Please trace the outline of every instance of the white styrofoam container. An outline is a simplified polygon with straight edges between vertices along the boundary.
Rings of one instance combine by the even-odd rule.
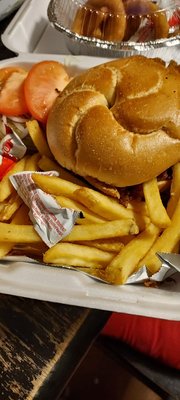
[[[179,304],[180,294],[180,274],[173,275],[173,279],[170,284],[166,283],[162,284],[160,288],[144,287],[143,284],[116,286],[100,283],[78,272],[34,264],[22,263],[17,262],[14,266],[10,265],[3,265],[0,259],[0,292],[8,294],[15,295],[42,300],[53,301],[61,303],[112,311],[141,315],[173,320],[180,320],[180,309]],[[41,60],[54,59],[64,63],[70,73],[78,72],[106,61],[106,59],[82,56],[41,54],[22,54],[17,57],[6,60],[0,62],[0,67],[16,65],[30,67],[35,63]]]
[[[64,34],[55,29],[48,21],[47,11],[49,0],[25,0],[25,1],[1,37],[3,42],[6,47],[18,54],[23,53],[59,54],[70,54],[70,50],[67,48]],[[176,57],[177,61],[180,62],[180,46],[162,48],[158,49],[158,56],[166,61],[167,60]],[[157,57],[157,51],[153,50],[148,50],[148,57]]]
[[[0,21],[5,18],[18,8],[22,4],[24,0],[0,0]]]
[[[47,9],[49,0],[25,0],[24,4],[20,8],[4,32],[1,37],[3,44],[9,49],[13,51],[18,54],[21,53],[64,54],[70,54],[65,44],[63,34],[55,30],[50,24],[47,17]]]

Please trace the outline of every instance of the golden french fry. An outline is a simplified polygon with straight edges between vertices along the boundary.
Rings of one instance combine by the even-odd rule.
[[[38,243],[42,241],[40,237],[36,232],[33,227],[29,225],[11,224],[0,222],[0,242],[24,243]]]
[[[138,226],[140,232],[146,229],[146,228],[150,223],[151,221],[149,217],[140,213],[135,213],[134,211],[133,216],[134,220]]]
[[[39,168],[43,171],[50,171],[54,170],[58,172],[60,177],[61,178],[81,186],[89,186],[81,180],[81,179],[77,177],[72,173],[62,167],[53,160],[49,159],[48,157],[43,155],[39,161],[38,164]]]
[[[143,190],[145,199],[147,206],[148,212],[151,220],[153,224],[161,228],[165,228],[170,225],[170,219],[164,206],[161,199],[156,178],[155,178],[150,181],[144,183],[143,186]]]
[[[29,210],[25,204],[21,204],[23,205],[18,209],[13,218],[11,222],[11,224],[25,224],[28,222],[29,224],[28,215]],[[1,258],[7,255],[13,248],[15,244],[14,242],[0,242],[0,258]]]
[[[173,166],[173,175],[170,192],[170,198],[167,207],[167,212],[170,217],[172,217],[178,201],[180,197],[180,162]]]
[[[32,178],[36,185],[45,192],[55,196],[63,195],[69,197],[69,198],[73,198],[73,194],[75,190],[81,187],[71,182],[66,180],[59,177],[51,176],[47,176],[39,174],[32,174]]]
[[[69,197],[61,196],[56,196],[55,198],[58,203],[61,207],[65,207],[73,209],[77,211],[81,211],[83,212],[84,219],[79,219],[78,220],[79,222],[75,221],[80,224],[82,223],[83,225],[83,221],[85,218],[86,222],[84,223],[102,223],[106,220],[98,216],[79,203],[74,200],[67,198]]]
[[[67,242],[90,240],[102,239],[107,238],[118,237],[131,234],[138,234],[139,230],[138,227],[135,222],[131,219],[126,219],[124,220],[117,220],[105,222],[100,224],[80,225],[74,226],[72,230],[67,236],[62,239],[62,241]]]
[[[77,244],[67,243],[59,243],[46,251],[43,257],[43,261],[46,263],[53,263],[57,265],[63,265],[78,266],[102,268],[102,266],[106,266],[111,260],[114,256],[113,254],[90,247]]]
[[[157,252],[162,252],[169,253],[173,252],[177,244],[179,243],[180,239],[180,199],[179,199],[172,218],[170,226],[165,229],[161,235],[157,239],[152,247],[146,255],[140,262],[139,266],[146,265],[149,270],[153,273],[157,272],[160,268],[161,266],[161,262],[156,255]]]
[[[68,181],[62,179],[58,177],[53,177],[45,176],[38,174],[32,174],[32,178],[38,187],[42,189],[43,191],[55,196],[63,195],[82,204],[83,206],[98,217],[102,218],[105,220],[115,220],[123,218],[133,218],[142,231],[149,222],[149,217],[134,212],[133,209],[128,209],[126,208],[115,200],[95,190],[80,186]],[[86,222],[81,221],[82,225]]]
[[[111,198],[92,189],[80,186],[62,179],[58,177],[47,176],[38,174],[32,174],[32,178],[38,187],[44,191],[48,193],[56,196],[63,195],[79,202],[91,210],[96,214],[108,220],[115,220],[123,218],[134,218],[134,214],[132,210],[129,210],[120,204],[115,200]]]
[[[4,257],[13,249],[14,245],[14,243],[8,242],[0,242],[0,259]]]
[[[127,208],[132,210],[136,213],[140,214],[144,216],[148,216],[148,212],[146,202],[141,200],[142,201],[138,201],[133,199],[134,200],[130,200],[129,199]]]
[[[6,199],[13,193],[14,189],[9,179],[10,176],[16,173],[24,171],[25,164],[26,160],[26,157],[23,157],[21,160],[16,163],[13,167],[2,179],[0,183],[0,202],[2,202]]]
[[[32,155],[27,158],[25,165],[25,171],[37,171],[39,170],[38,163],[38,162],[40,158],[40,154],[38,153],[36,153]]]
[[[149,217],[146,203],[144,201],[130,200],[129,200],[127,208],[132,210],[134,214],[134,219],[135,221],[139,227],[140,231],[143,231],[149,225],[151,221]]]
[[[30,135],[33,142],[38,151],[41,155],[46,155],[46,156],[51,158],[52,156],[52,155],[48,146],[47,141],[45,135],[39,125],[38,121],[36,120],[30,120],[26,122],[26,124],[29,134]]]
[[[118,203],[115,199],[109,197],[92,189],[88,188],[78,188],[80,189],[76,189],[72,195],[74,199],[81,203],[94,212],[98,215],[109,220],[115,220],[124,218],[125,219],[130,218],[134,218],[134,214],[132,210],[126,208],[122,205]]]
[[[44,155],[43,154],[38,162],[38,165],[41,170],[44,171],[49,171],[53,170],[58,172],[61,171],[61,170],[66,172],[66,170],[65,170],[55,161]],[[65,179],[67,178],[63,177],[61,178]]]
[[[124,284],[129,276],[135,271],[137,266],[139,262],[144,256],[148,251],[153,244],[157,237],[160,231],[160,229],[151,223],[146,229],[146,230],[142,232],[130,242],[125,246],[124,246],[120,252],[111,262],[107,267],[105,271],[105,275],[107,280],[112,283],[119,284]]]
[[[0,220],[1,222],[10,220],[10,219],[13,215],[18,209],[21,205],[23,201],[22,200],[16,192],[12,194],[8,202],[4,204],[4,206],[0,211]]]
[[[111,238],[109,239],[103,239],[86,241],[82,241],[81,244],[87,246],[96,248],[104,251],[116,253],[119,253],[122,248],[124,245],[119,238]]]
[[[12,221],[13,224],[19,225],[32,225],[31,221],[29,217],[29,208],[23,203],[21,206],[14,215]]]

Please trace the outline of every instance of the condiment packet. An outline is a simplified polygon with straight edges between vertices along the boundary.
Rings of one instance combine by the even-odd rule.
[[[6,135],[6,133],[14,132],[22,139],[24,139],[28,134],[28,130],[26,126],[26,122],[30,119],[25,116],[18,117],[14,116],[10,116],[2,115],[0,119],[0,135],[1,137]]]
[[[0,181],[4,177],[9,170],[13,167],[15,163],[25,155],[27,149],[26,147],[22,141],[15,132],[10,133],[6,134],[0,142]]]
[[[0,156],[0,182],[2,179],[10,169],[14,166],[16,162],[13,159],[5,157],[1,155]]]
[[[130,37],[129,41],[132,42],[146,42],[151,41],[156,39],[155,36],[155,27],[150,14],[149,17],[145,16],[141,18],[140,26],[139,27],[135,33]],[[161,9],[163,9],[167,11],[165,12],[169,27],[169,31],[172,35],[178,28],[180,23],[180,13],[178,9],[173,11],[169,0],[162,0]],[[160,12],[160,11],[156,11],[155,14],[161,13]]]
[[[77,218],[80,217],[81,213],[71,209],[61,207],[51,195],[44,192],[38,188],[32,179],[32,172],[26,172],[22,172],[10,176],[10,180],[13,186],[16,190],[25,203],[30,209],[29,216],[33,224],[34,228],[41,238],[47,245],[49,248],[56,244],[62,239],[69,234],[73,227]],[[33,172],[36,173],[51,176],[58,176],[59,174],[55,171],[51,171],[49,172]]]
[[[0,145],[0,155],[4,156],[2,157],[7,157],[12,159],[15,161],[20,159],[23,158],[27,150],[26,146],[24,144],[17,134],[15,132],[11,132],[11,133],[5,135],[3,139],[1,140]]]

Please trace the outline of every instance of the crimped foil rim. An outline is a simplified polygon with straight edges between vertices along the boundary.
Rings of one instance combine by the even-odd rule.
[[[69,38],[81,44],[85,44],[91,47],[95,47],[99,49],[105,49],[113,51],[126,51],[130,50],[141,51],[145,51],[151,49],[166,47],[176,46],[180,44],[180,35],[174,36],[169,38],[153,40],[154,41],[140,42],[125,41],[115,42],[105,41],[95,38],[80,35],[71,31],[70,29],[66,28],[58,22],[54,11],[54,7],[56,0],[51,0],[48,6],[47,13],[48,18],[50,22],[55,28],[61,32],[65,33]]]

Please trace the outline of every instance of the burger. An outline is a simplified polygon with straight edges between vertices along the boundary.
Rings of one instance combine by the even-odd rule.
[[[155,177],[163,181],[168,179],[172,166],[180,161],[180,81],[179,66],[172,60],[167,66],[164,61],[139,55],[130,57],[114,60],[92,68],[72,79],[55,101],[48,117],[47,126],[47,138],[49,146],[56,160],[60,165],[78,175],[100,190],[115,197],[120,198],[125,188],[130,192],[135,188],[139,188],[143,183]]]

